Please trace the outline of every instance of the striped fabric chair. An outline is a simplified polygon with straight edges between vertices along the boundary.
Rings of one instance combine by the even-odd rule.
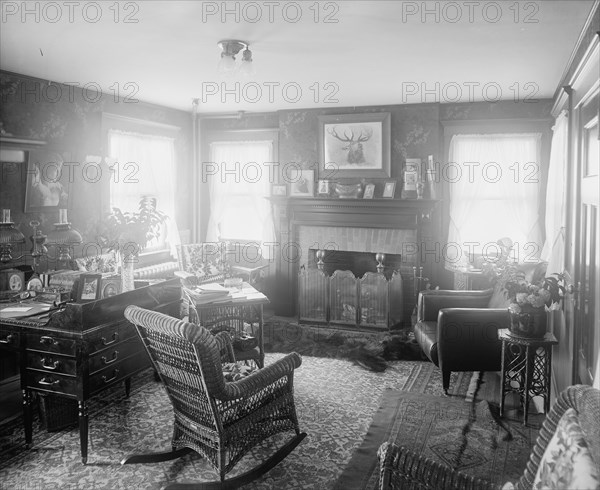
[[[214,336],[204,327],[135,306],[128,306],[124,315],[136,328],[172,402],[174,413],[174,428],[171,452],[128,456],[121,463],[144,463],[165,461],[176,458],[192,450],[202,455],[219,474],[220,481],[209,483],[207,487],[230,488],[247,483],[268,471],[286,457],[307,434],[300,432],[293,395],[293,371],[301,365],[301,357],[295,353],[289,354],[270,365],[236,381],[228,382],[223,373],[222,361],[235,361],[229,333],[222,332]],[[250,471],[229,480],[224,478],[246,453],[262,441],[275,434],[293,430],[296,435],[267,460]],[[173,484],[182,489],[186,484]],[[197,484],[190,484],[190,488],[197,488]]]

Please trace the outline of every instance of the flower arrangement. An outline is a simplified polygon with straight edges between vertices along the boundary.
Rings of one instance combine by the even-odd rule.
[[[156,209],[156,199],[144,195],[140,200],[138,212],[123,212],[116,206],[101,224],[98,233],[101,246],[110,250],[115,250],[125,255],[136,255],[145,248],[149,241],[160,236],[160,229],[166,218],[165,214]]]
[[[565,293],[564,282],[564,276],[561,274],[552,274],[535,283],[526,280],[523,274],[517,272],[514,277],[504,283],[504,288],[508,297],[511,302],[509,308],[516,313],[520,313],[524,306],[530,306],[534,308],[541,308],[546,307],[549,309],[556,308],[552,305],[557,305]]]
[[[526,274],[522,269],[523,265],[509,260],[512,243],[508,238],[497,241],[501,249],[501,253],[497,261],[484,264],[483,269],[493,285],[502,289],[509,302],[508,308],[511,318],[511,331],[515,334],[527,337],[539,338],[544,336],[546,332],[546,311],[558,309],[560,300],[565,295],[564,274],[552,274],[539,278],[526,279]]]

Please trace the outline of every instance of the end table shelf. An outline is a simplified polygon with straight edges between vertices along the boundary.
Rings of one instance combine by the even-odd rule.
[[[515,392],[519,394],[524,413],[523,424],[527,424],[530,397],[541,396],[544,401],[544,413],[548,412],[550,407],[552,346],[558,344],[558,340],[552,333],[548,333],[542,338],[529,338],[521,337],[511,334],[509,330],[499,330],[499,336],[502,343],[502,368],[501,387],[500,416],[504,416],[504,402],[506,395],[510,392]]]

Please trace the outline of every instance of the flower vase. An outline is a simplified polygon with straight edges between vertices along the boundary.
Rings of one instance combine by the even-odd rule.
[[[536,307],[529,305],[522,305],[519,312],[511,311],[510,312],[511,321],[510,328],[511,333],[518,336],[528,338],[542,338],[546,335],[547,315],[544,307]]]
[[[121,291],[123,292],[130,291],[135,289],[134,276],[134,265],[137,258],[135,254],[121,254],[121,280],[122,286]]]

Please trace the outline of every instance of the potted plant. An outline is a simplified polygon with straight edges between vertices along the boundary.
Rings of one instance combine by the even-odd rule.
[[[160,236],[161,225],[165,222],[166,215],[156,209],[156,198],[143,196],[140,201],[138,211],[134,212],[124,212],[115,206],[110,213],[101,224],[101,228],[98,234],[101,246],[110,250],[115,250],[119,257],[121,265],[122,291],[128,291],[134,289],[133,268],[139,254],[146,246],[149,241]]]
[[[563,274],[552,274],[536,282],[531,282],[525,279],[524,274],[517,272],[503,285],[510,302],[509,309],[511,320],[510,330],[514,334],[527,337],[540,338],[544,336],[546,332],[547,311],[558,308],[559,303],[565,292]]]
[[[532,338],[543,338],[546,332],[547,311],[558,309],[560,301],[566,291],[564,285],[564,276],[560,274],[554,274],[538,279],[527,280],[525,272],[522,270],[523,264],[519,264],[510,258],[513,244],[509,238],[503,238],[497,242],[500,248],[500,253],[497,261],[485,263],[483,267],[485,273],[494,287],[501,290],[509,302],[508,308],[511,320],[510,331],[515,335]]]

